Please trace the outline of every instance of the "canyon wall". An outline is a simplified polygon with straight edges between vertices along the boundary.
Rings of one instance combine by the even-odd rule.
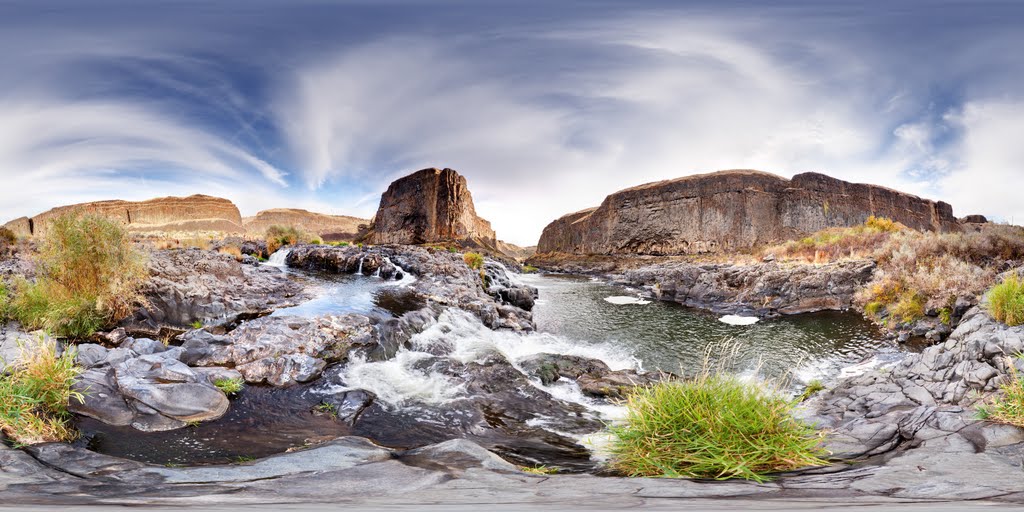
[[[30,218],[19,218],[5,225],[22,236],[35,235],[45,235],[49,222],[60,215],[74,211],[100,215],[125,225],[131,232],[180,232],[213,231],[228,233],[243,233],[242,222],[238,208],[229,200],[205,195],[194,195],[186,197],[168,197],[136,202],[119,200],[101,201],[58,207]]]
[[[861,224],[871,215],[890,218],[918,230],[955,231],[961,228],[949,204],[928,200],[875,185],[854,184],[816,173],[799,174],[790,180],[765,172],[750,170],[732,170],[691,176],[633,187],[609,195],[599,207],[569,214],[549,224],[544,230],[538,244],[537,253],[678,255],[738,250],[805,236],[821,229]]]
[[[451,169],[428,168],[414,173],[394,181],[382,195],[379,208],[368,230],[361,238],[373,244],[419,244],[443,242],[463,242],[496,250],[497,244],[496,235],[489,222],[477,216],[466,178]]]

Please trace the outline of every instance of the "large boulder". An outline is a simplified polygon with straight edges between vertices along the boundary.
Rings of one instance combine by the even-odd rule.
[[[950,205],[872,185],[850,183],[815,173],[798,174],[791,180],[767,173],[749,170],[732,170],[691,176],[637,186],[609,195],[599,207],[570,214],[554,221],[544,229],[537,248],[537,253],[678,255],[738,250],[800,237],[826,228],[860,225],[871,215],[886,217],[918,230],[957,231],[961,229]]]
[[[420,244],[440,242],[468,242],[472,245],[479,245],[497,251],[496,235],[489,222],[477,216],[466,179],[454,170],[430,168],[416,172],[393,182],[382,196],[379,208],[365,238],[371,244]]]

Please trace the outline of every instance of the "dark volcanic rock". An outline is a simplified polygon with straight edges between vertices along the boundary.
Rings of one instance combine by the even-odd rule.
[[[182,331],[196,321],[208,326],[233,323],[241,317],[262,315],[280,307],[295,305],[302,292],[302,286],[288,279],[276,268],[262,267],[241,264],[229,255],[195,249],[153,252],[149,257],[150,279],[143,289],[146,303],[125,325],[129,330],[158,333],[163,327]]]
[[[382,196],[379,208],[370,227],[366,241],[375,244],[420,244],[442,242],[468,242],[497,250],[497,239],[490,223],[477,216],[465,177],[453,170],[432,168],[419,171],[393,182]]]
[[[719,313],[745,313],[767,316],[779,314],[793,314],[829,310],[844,310],[852,307],[855,293],[871,279],[876,264],[869,260],[852,260],[820,265],[799,264],[785,265],[772,262],[749,265],[674,263],[658,264],[627,271],[617,278],[628,284],[648,288],[653,297]]]
[[[737,250],[799,237],[830,227],[860,225],[871,215],[887,217],[919,230],[955,231],[961,228],[949,204],[924,199],[878,186],[850,183],[815,173],[798,174],[791,180],[759,171],[735,170],[693,176],[642,185],[610,194],[599,207],[570,214],[554,221],[544,229],[537,248],[537,253],[679,255]]]

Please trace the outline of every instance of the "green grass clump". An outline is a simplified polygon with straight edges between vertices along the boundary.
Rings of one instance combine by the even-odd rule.
[[[809,382],[802,393],[798,398],[798,401],[802,402],[805,401],[815,394],[826,389],[824,385],[819,379],[814,379]]]
[[[1016,426],[1024,428],[1024,382],[1013,364],[1008,364],[1009,374],[1000,387],[1001,394],[992,399],[986,404],[977,408],[978,418]],[[1022,357],[1019,353],[1016,357],[1020,359]]]
[[[244,387],[245,383],[242,378],[223,378],[215,380],[214,385],[223,392],[228,395],[233,395],[241,392]]]
[[[539,269],[537,267],[530,265],[523,265],[522,270],[523,273],[534,273],[538,272]]]
[[[890,323],[894,322],[911,323],[925,316],[925,310],[926,298],[920,293],[913,291],[905,291],[890,308]]]
[[[267,251],[270,255],[283,246],[297,244],[299,240],[304,238],[303,234],[298,228],[291,226],[272,225],[267,229],[266,234]]]
[[[463,258],[465,263],[471,268],[475,270],[478,270],[482,268],[484,264],[484,257],[478,253],[469,252],[464,254]]]
[[[519,467],[521,471],[532,475],[543,476],[550,475],[558,473],[558,468],[550,467],[543,465],[532,467],[527,466]]]
[[[1001,283],[994,286],[988,294],[988,308],[990,313],[997,320],[1009,326],[1015,326],[1024,324],[1024,282],[1017,275],[1011,275]]]
[[[315,237],[310,238],[309,243],[315,245],[323,245],[324,243],[322,239],[318,236],[313,236]]]
[[[665,381],[637,389],[627,398],[627,419],[625,425],[610,427],[613,437],[610,463],[612,468],[628,476],[703,478],[725,479],[740,478],[761,482],[768,479],[770,473],[825,464],[819,436],[814,429],[795,420],[791,414],[796,403],[756,384],[743,382],[731,375],[707,372],[692,380]]]
[[[141,299],[140,287],[148,276],[143,255],[136,250],[122,225],[100,216],[70,212],[51,221],[46,236],[35,259],[38,278],[33,282],[22,279],[16,282],[16,292],[8,308],[8,314],[29,329],[44,329],[57,336],[76,338],[87,337],[103,327],[129,315]]]
[[[202,329],[204,326],[203,322],[199,320],[195,320],[197,321],[194,321],[190,324],[193,329]]]
[[[18,445],[28,445],[46,442],[69,441],[77,437],[77,432],[70,424],[71,415],[67,408],[71,399],[83,401],[83,395],[72,390],[72,386],[82,369],[75,364],[76,352],[68,348],[58,357],[54,342],[41,337],[37,340],[21,346],[21,356],[18,362],[4,374],[0,374],[0,430]]]

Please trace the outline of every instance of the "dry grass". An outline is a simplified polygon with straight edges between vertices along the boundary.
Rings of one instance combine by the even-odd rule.
[[[221,254],[226,254],[234,257],[236,261],[240,261],[244,258],[240,248],[236,246],[232,245],[225,245],[227,246],[220,247],[217,252]]]
[[[21,356],[17,364],[6,374],[0,374],[0,430],[18,445],[28,445],[46,442],[69,441],[77,437],[77,433],[70,423],[71,415],[68,411],[69,401],[73,399],[81,401],[84,397],[71,389],[82,369],[75,364],[75,350],[67,349],[58,357],[53,341],[40,338],[21,346]]]
[[[45,329],[54,335],[79,338],[88,336],[109,323],[127,316],[142,299],[138,289],[148,276],[143,256],[135,250],[129,237],[121,225],[99,216],[70,213],[54,219],[36,257],[37,278],[35,282],[19,280],[9,308],[9,314],[30,329]]]
[[[869,317],[892,326],[913,322],[923,317],[928,310],[937,310],[943,319],[949,319],[951,307],[959,297],[976,297],[992,285],[998,272],[1009,262],[1024,261],[1024,228],[1002,225],[985,225],[979,229],[958,233],[918,232],[884,218],[871,217],[865,224],[856,227],[827,229],[804,239],[765,249],[762,253],[774,255],[780,261],[824,263],[850,258],[870,258],[878,262],[878,269],[872,281],[857,296],[858,303]]]

